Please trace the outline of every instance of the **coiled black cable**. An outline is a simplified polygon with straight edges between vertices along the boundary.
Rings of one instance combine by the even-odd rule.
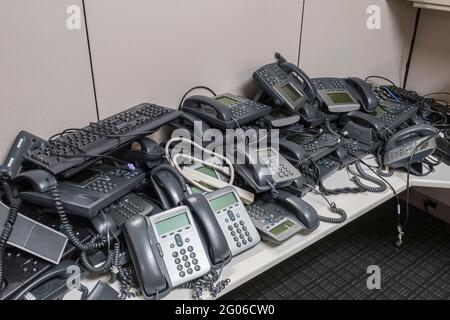
[[[1,181],[1,185],[5,195],[9,203],[9,212],[8,217],[4,224],[2,233],[0,236],[0,291],[3,289],[4,279],[3,273],[4,269],[4,265],[5,247],[9,238],[18,215],[18,205],[14,195],[16,193],[8,178],[2,177]]]
[[[115,256],[120,254],[120,247],[118,242],[114,244],[114,250],[108,252],[106,260],[100,267],[96,267],[88,260],[87,253],[94,250],[102,249],[108,245],[108,240],[106,236],[98,234],[93,236],[88,243],[83,243],[74,232],[73,227],[70,223],[65,209],[61,201],[60,194],[56,186],[50,188],[50,194],[57,212],[59,216],[63,232],[65,233],[69,240],[75,247],[81,251],[81,261],[84,267],[90,272],[98,274],[105,274],[109,272],[113,266],[115,261]]]
[[[318,215],[319,220],[322,222],[333,224],[337,224],[342,223],[347,220],[347,214],[345,210],[341,208],[337,207],[336,203],[334,202],[330,202],[326,197],[324,193],[323,193],[319,190],[315,189],[315,187],[305,183],[305,185],[311,189],[313,191],[323,197],[328,204],[331,212],[339,215],[339,217],[337,218],[327,217],[320,215]],[[302,195],[297,195],[300,196]]]
[[[338,133],[332,128],[330,119],[327,117],[325,117],[325,126],[329,133],[337,137],[341,137],[342,136]]]
[[[364,184],[359,178],[360,177],[354,176],[351,180],[358,186],[365,189],[367,192],[376,193],[381,193],[387,190],[387,185],[382,181],[376,178],[371,176],[364,171],[361,166],[361,162],[359,160],[355,162],[355,166],[357,170],[361,177],[362,178],[375,184],[379,186],[377,187],[369,186]]]
[[[221,270],[219,271],[213,269],[208,273],[200,278],[184,284],[182,288],[191,289],[195,290],[193,291],[192,298],[196,300],[201,300],[203,293],[204,289],[207,289],[213,297],[217,297],[220,292],[223,291],[230,282],[229,278],[222,280],[215,284],[218,280],[220,278]]]
[[[369,181],[377,185],[379,187],[375,187],[369,186],[364,184],[358,176],[354,176],[350,179],[357,187],[348,187],[329,189],[324,186],[322,180],[318,180],[319,191],[328,196],[331,195],[348,194],[352,193],[356,194],[357,193],[362,193],[366,192],[379,193],[383,192],[387,189],[387,185],[382,181],[376,178],[369,175],[363,171],[361,166],[360,161],[355,161],[355,165],[358,172],[361,178],[365,180]]]

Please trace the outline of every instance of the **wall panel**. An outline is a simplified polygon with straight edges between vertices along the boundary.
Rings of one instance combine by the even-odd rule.
[[[306,0],[303,25],[303,32],[301,49],[300,67],[313,76],[358,76],[364,78],[369,75],[383,75],[398,83],[403,79],[404,67],[409,47],[415,11],[408,1],[390,0]],[[366,11],[371,4],[380,7],[380,15],[381,29],[370,30],[366,27],[369,16]]]
[[[66,26],[66,21],[69,16],[66,12],[68,5],[77,5],[81,8],[81,0],[47,0],[43,1],[27,0],[1,0],[0,5],[0,126],[1,130],[0,145],[0,159],[3,159],[18,131],[24,129],[45,137],[69,127],[80,127],[96,119],[96,112],[90,72],[84,25],[78,30],[70,31]]]
[[[273,60],[273,52],[280,49],[289,60],[297,61],[299,42],[301,13],[303,0],[189,0],[159,0],[151,1],[141,0],[121,1],[99,0],[87,0],[86,5],[100,115],[102,117],[112,114],[126,107],[145,101],[154,102],[170,106],[177,106],[180,98],[186,90],[197,85],[207,85],[218,93],[230,91],[236,93],[251,89],[250,81],[253,71],[259,66]]]

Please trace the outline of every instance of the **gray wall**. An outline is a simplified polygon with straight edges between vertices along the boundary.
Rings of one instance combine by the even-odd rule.
[[[402,76],[413,25],[415,11],[408,1],[396,0],[189,0],[154,1],[138,0],[121,1],[99,0],[85,0],[97,93],[99,112],[101,119],[144,100],[175,107],[183,93],[191,87],[201,84],[209,86],[217,92],[251,93],[255,90],[251,80],[252,72],[259,66],[273,60],[273,52],[279,49],[289,60],[297,62],[300,54],[300,66],[312,76],[366,76],[370,74],[382,74],[400,84]],[[81,6],[81,0],[0,0],[0,103],[2,136],[0,140],[0,154],[2,158],[17,132],[23,128],[45,137],[68,127],[80,127],[96,119],[96,113],[85,29],[71,31],[66,28],[67,7],[73,4]],[[449,47],[448,36],[449,24],[448,13],[426,11],[421,22],[409,83],[412,88],[426,91],[449,90]],[[381,7],[381,30],[368,30],[366,26],[366,7],[372,3]]]
[[[0,145],[0,156],[2,160],[18,131],[24,129],[45,137],[69,127],[79,127],[96,119],[96,114],[85,34],[84,31],[71,31],[66,28],[66,8],[72,4],[81,4],[80,0],[56,0],[34,1],[1,0],[0,5],[0,126],[1,130]]]
[[[422,14],[419,25],[415,48],[413,53],[409,79],[407,85],[408,88],[413,89],[422,94],[426,94],[436,92],[450,92],[450,12],[437,11],[431,10],[422,10]],[[435,98],[445,99],[450,104],[450,96],[446,95],[442,95]]]

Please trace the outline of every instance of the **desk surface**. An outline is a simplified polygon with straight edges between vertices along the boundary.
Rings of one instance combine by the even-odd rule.
[[[393,193],[389,188],[385,192],[376,194],[374,193],[352,194],[333,196],[328,197],[330,201],[334,201],[338,207],[342,208],[347,212],[348,218],[344,223],[336,224],[321,223],[318,229],[307,235],[299,234],[292,237],[287,241],[279,245],[273,245],[269,243],[261,243],[250,250],[234,258],[223,270],[221,279],[227,278],[231,280],[230,285],[220,294],[222,295],[234,289],[284,260],[297,253],[359,217],[375,207],[393,197]],[[441,188],[450,188],[450,167],[442,164],[436,167],[436,171],[427,177],[411,177],[411,186],[433,186]],[[329,188],[346,186],[350,186],[349,175],[345,169],[339,171],[326,180],[324,184]],[[319,214],[327,216],[331,214],[325,201],[322,197],[314,193],[310,193],[303,198],[314,207]],[[406,189],[406,173],[396,172],[393,176],[387,179],[398,194]],[[191,291],[186,289],[175,289],[164,299],[191,299]],[[81,282],[90,289],[100,280],[107,281],[108,277],[89,277]],[[76,291],[70,291],[64,299],[79,299],[80,294]],[[203,299],[213,298],[205,294]],[[112,287],[118,289],[117,281]]]

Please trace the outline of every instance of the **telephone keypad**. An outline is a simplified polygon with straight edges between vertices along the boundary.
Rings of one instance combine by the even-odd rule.
[[[196,259],[196,255],[194,247],[190,245],[186,248],[182,248],[178,251],[173,251],[172,254],[173,260],[176,266],[177,271],[179,272],[178,275],[183,279],[187,274],[191,275],[195,272],[199,272],[201,269],[198,259]],[[170,246],[175,248],[175,244],[171,244]],[[177,238],[176,236],[180,234],[174,236]],[[192,270],[192,266],[194,267]]]

